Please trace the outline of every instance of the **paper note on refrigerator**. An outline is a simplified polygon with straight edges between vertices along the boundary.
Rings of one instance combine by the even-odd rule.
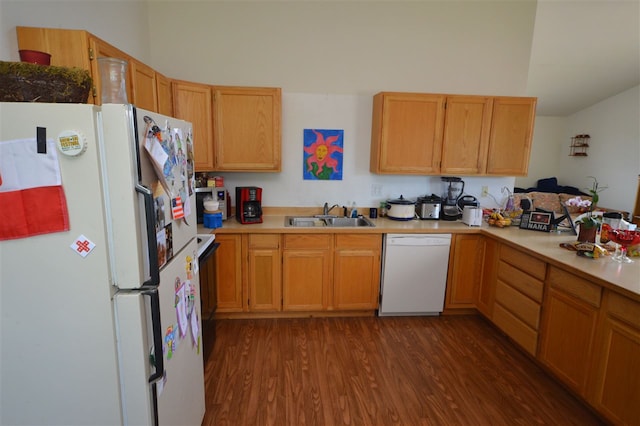
[[[185,337],[189,323],[187,316],[187,301],[188,295],[186,291],[186,287],[183,282],[182,284],[176,292],[176,311],[179,329],[180,333],[180,337]]]

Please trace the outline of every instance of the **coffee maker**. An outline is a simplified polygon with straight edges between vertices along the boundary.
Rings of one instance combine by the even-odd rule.
[[[459,177],[441,177],[442,185],[442,208],[440,218],[442,220],[447,220],[451,221],[456,220],[461,217],[461,213],[457,203],[464,190],[464,181]]]
[[[262,188],[252,186],[247,187],[236,187],[236,218],[239,223],[243,224],[262,223],[262,217],[261,200]]]

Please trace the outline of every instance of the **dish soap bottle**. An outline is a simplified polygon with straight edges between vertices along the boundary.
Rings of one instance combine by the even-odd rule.
[[[355,200],[352,204],[352,207],[350,217],[353,218],[357,218],[358,216],[358,212],[356,207]]]

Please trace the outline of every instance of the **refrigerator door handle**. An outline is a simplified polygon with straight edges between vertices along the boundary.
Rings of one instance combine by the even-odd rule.
[[[163,344],[162,329],[160,315],[160,305],[158,288],[154,288],[142,292],[150,297],[151,305],[151,316],[153,332],[154,353],[155,365],[155,372],[149,376],[149,381],[150,384],[154,383],[162,378],[164,374],[164,365]]]
[[[142,194],[144,198],[147,240],[150,274],[150,279],[144,282],[142,286],[157,286],[160,282],[160,274],[158,260],[158,251],[155,232],[155,219],[153,193],[146,187],[140,184],[136,184],[135,188],[136,192]]]

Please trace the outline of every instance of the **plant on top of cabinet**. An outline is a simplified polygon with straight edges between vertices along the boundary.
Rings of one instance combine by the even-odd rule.
[[[115,47],[86,31],[51,28],[23,27],[17,26],[18,49],[35,50],[52,54],[51,65],[84,69],[90,72],[94,85],[87,101],[97,105],[101,105],[102,83],[97,59],[104,57],[126,60],[128,64],[126,75],[127,101],[143,109],[159,112],[159,102],[163,101],[158,92],[155,70]]]

